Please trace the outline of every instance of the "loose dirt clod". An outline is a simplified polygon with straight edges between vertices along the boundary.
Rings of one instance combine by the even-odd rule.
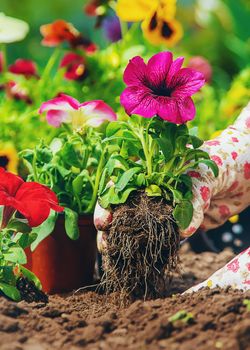
[[[114,211],[113,218],[109,233],[107,237],[107,248],[104,253],[103,257],[104,265],[104,275],[102,281],[105,289],[108,293],[117,291],[121,292],[121,297],[129,296],[133,298],[154,298],[162,296],[167,292],[166,284],[172,271],[176,270],[178,262],[178,255],[180,236],[172,215],[172,207],[168,205],[163,198],[155,197],[149,197],[143,192],[137,192],[126,204],[118,206]]]
[[[37,288],[33,282],[28,280],[27,278],[22,277],[18,279],[17,283],[17,287],[21,295],[22,300],[24,300],[27,302],[40,302],[47,303],[48,301],[48,296],[42,291]]]

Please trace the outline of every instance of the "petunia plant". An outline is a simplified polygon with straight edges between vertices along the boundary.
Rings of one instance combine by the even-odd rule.
[[[129,63],[124,73],[124,81],[127,86],[121,96],[121,102],[127,112],[130,116],[127,122],[121,121],[109,124],[106,131],[106,137],[102,143],[107,144],[115,144],[119,146],[119,151],[112,154],[106,165],[100,182],[99,193],[100,205],[105,208],[127,202],[131,193],[140,190],[144,190],[149,197],[161,197],[168,201],[174,207],[173,216],[181,229],[187,228],[193,216],[192,197],[192,181],[188,171],[197,167],[202,163],[211,169],[216,177],[218,173],[218,168],[206,152],[200,149],[203,142],[196,135],[196,129],[188,130],[186,122],[195,118],[195,107],[191,96],[201,88],[204,83],[203,75],[189,68],[181,68],[183,61],[182,57],[173,60],[171,52],[163,52],[153,56],[146,64],[141,57],[134,57]]]
[[[110,153],[116,146],[109,146],[102,143],[104,132],[107,125],[107,121],[116,121],[116,115],[112,109],[101,100],[97,100],[81,103],[70,96],[62,94],[60,96],[42,104],[39,112],[45,115],[49,125],[60,130],[58,137],[54,138],[50,144],[46,144],[43,140],[35,148],[20,152],[29,170],[28,181],[36,181],[48,186],[57,194],[60,204],[65,207],[65,227],[67,235],[72,239],[77,239],[79,235],[78,226],[78,216],[84,214],[92,214],[96,203],[100,178],[104,166]],[[54,212],[47,222],[43,224],[40,231],[38,240],[32,246],[32,250],[47,235],[51,233],[53,229],[58,215]]]
[[[19,279],[24,277],[31,281],[33,281],[38,288],[41,288],[40,282],[32,272],[26,269],[23,265],[27,262],[25,250],[36,238],[37,234],[32,232],[32,228],[41,225],[48,217],[51,211],[56,212],[60,212],[65,209],[58,204],[57,196],[46,186],[33,182],[24,182],[20,177],[6,171],[0,167],[0,291],[8,297],[17,301],[21,299],[21,295],[18,286]]]

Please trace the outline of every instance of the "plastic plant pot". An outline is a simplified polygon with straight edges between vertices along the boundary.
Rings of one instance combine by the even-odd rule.
[[[74,241],[70,239],[65,232],[63,216],[59,216],[54,230],[50,235],[41,242],[33,252],[29,249],[26,250],[27,256],[27,262],[26,267],[34,273],[40,280],[43,287],[43,291],[50,294],[68,292],[81,287],[91,284],[93,281],[93,277],[97,250],[96,245],[96,230],[94,226],[92,216],[81,216],[79,219],[79,224],[80,238]]]

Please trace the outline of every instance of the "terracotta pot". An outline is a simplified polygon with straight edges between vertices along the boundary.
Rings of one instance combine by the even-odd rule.
[[[89,215],[79,217],[79,224],[80,236],[78,240],[74,241],[67,237],[64,226],[64,217],[60,215],[57,220],[55,228],[52,234],[42,241],[32,253],[29,248],[26,250],[28,263],[26,265],[41,281],[44,291],[51,294],[55,293],[68,292],[81,287],[91,284],[93,281],[93,276],[96,257],[96,231],[93,222],[93,217]]]

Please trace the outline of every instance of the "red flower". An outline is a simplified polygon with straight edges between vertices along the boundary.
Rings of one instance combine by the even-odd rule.
[[[209,157],[219,166],[223,165],[222,159],[218,156],[214,155],[214,156]]]
[[[246,162],[244,165],[244,175],[245,179],[248,179],[246,180],[250,179],[250,163]]]
[[[67,22],[63,20],[57,20],[54,22],[49,24],[43,25],[40,27],[40,31],[43,36],[42,44],[46,46],[57,46],[60,44],[65,41],[69,42],[69,43],[80,35],[80,34],[77,30],[72,24]]]
[[[238,153],[234,151],[232,152],[231,153],[232,159],[234,160],[238,157]]]
[[[0,205],[4,206],[2,225],[4,228],[16,210],[26,218],[27,218],[28,222],[31,227],[35,227],[40,225],[48,218],[51,209],[60,212],[64,210],[64,208],[58,205],[58,200],[55,194],[50,189],[43,185],[33,182],[24,182],[20,177],[6,171],[2,168],[0,168]]]
[[[64,77],[69,80],[82,80],[86,72],[84,59],[82,56],[72,52],[69,53],[68,53],[63,57],[61,62],[60,65],[61,68],[66,68],[66,71]]]
[[[64,42],[68,42],[72,48],[83,48],[87,53],[91,53],[95,52],[97,48],[96,45],[89,40],[83,37],[79,31],[70,23],[63,20],[56,20],[55,22],[48,24],[40,26],[40,31],[43,36],[42,44],[46,46],[57,46]]]
[[[206,186],[202,186],[200,189],[200,193],[204,202],[208,201],[208,200],[210,196],[210,189]]]
[[[10,65],[9,67],[9,71],[12,73],[20,75],[24,75],[27,78],[33,76],[37,77],[38,76],[37,72],[37,68],[35,63],[31,60],[21,59],[17,59],[14,64]]]
[[[230,270],[235,273],[239,270],[239,263],[238,258],[237,258],[233,260],[228,264],[227,265],[228,270]]]

